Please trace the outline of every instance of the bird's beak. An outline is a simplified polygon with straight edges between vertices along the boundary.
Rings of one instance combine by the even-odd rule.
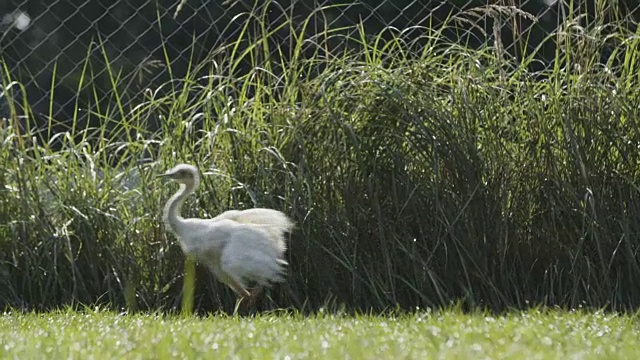
[[[158,178],[168,178],[173,174],[171,173],[165,173],[161,174],[155,176]]]

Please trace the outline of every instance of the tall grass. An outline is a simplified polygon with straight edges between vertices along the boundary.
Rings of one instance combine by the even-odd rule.
[[[132,110],[118,103],[91,115],[103,124],[94,128],[78,126],[39,140],[48,130],[29,127],[34,118],[27,103],[11,107],[12,116],[0,123],[0,305],[43,309],[71,303],[99,304],[136,309],[174,309],[180,306],[183,254],[159,221],[162,204],[175,189],[154,177],[179,161],[196,164],[203,172],[203,185],[185,207],[186,216],[209,217],[229,208],[272,207],[286,212],[298,222],[287,252],[291,266],[288,283],[271,290],[269,305],[311,310],[332,304],[361,309],[433,307],[460,301],[464,306],[500,309],[534,304],[630,308],[640,304],[638,255],[640,207],[639,168],[640,75],[636,63],[640,50],[638,36],[624,27],[578,27],[579,22],[566,24],[548,39],[559,43],[554,64],[543,72],[530,72],[533,53],[514,60],[505,54],[499,41],[474,50],[448,41],[439,34],[454,23],[445,23],[441,29],[415,28],[425,35],[414,41],[392,28],[372,38],[360,31],[348,38],[353,47],[334,47],[346,29],[328,30],[310,38],[289,21],[267,26],[263,13],[247,14],[246,26],[235,41],[212,51],[208,61],[193,66],[188,75],[151,90]],[[195,303],[201,310],[233,307],[233,295],[199,267]],[[16,97],[24,89],[5,72],[6,97]],[[290,32],[292,41],[285,47],[273,39],[273,33]],[[603,47],[615,50],[605,62],[600,61]],[[149,131],[151,122],[161,125],[158,131]]]

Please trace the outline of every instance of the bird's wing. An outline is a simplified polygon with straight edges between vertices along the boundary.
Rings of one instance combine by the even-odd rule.
[[[216,222],[224,220],[231,220],[241,224],[253,225],[253,228],[259,227],[268,233],[269,237],[279,250],[281,256],[286,249],[284,234],[291,231],[294,225],[293,221],[283,213],[276,210],[264,208],[255,208],[244,210],[229,210],[210,220]]]
[[[251,208],[253,209],[241,210],[228,210],[213,218],[212,220],[216,220],[227,219],[242,223],[269,225],[278,229],[283,232],[287,232],[291,231],[294,225],[293,221],[285,214],[277,210],[265,208]]]
[[[268,233],[251,225],[238,226],[238,227],[231,236],[221,252],[221,270],[242,283],[245,281],[254,281],[263,286],[267,286],[272,282],[280,282],[284,280],[284,266],[288,264],[278,256],[279,252],[270,238]]]

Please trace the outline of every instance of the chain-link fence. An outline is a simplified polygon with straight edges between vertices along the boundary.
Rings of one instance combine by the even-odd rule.
[[[441,35],[469,46],[478,46],[491,41],[497,36],[495,22],[499,22],[499,32],[504,48],[517,56],[544,43],[537,56],[553,59],[554,43],[542,41],[567,19],[582,15],[585,23],[625,22],[635,25],[640,17],[640,6],[636,0],[451,0],[363,0],[357,1],[303,0],[275,1],[253,0],[2,0],[0,4],[0,43],[3,78],[17,80],[25,86],[32,109],[37,113],[51,115],[58,120],[69,119],[82,102],[82,96],[100,97],[111,88],[110,82],[114,77],[124,84],[131,100],[144,89],[167,80],[170,76],[182,76],[188,71],[189,65],[204,59],[211,50],[238,36],[248,12],[264,14],[264,21],[275,29],[273,37],[284,43],[288,42],[292,33],[306,24],[305,36],[312,36],[328,29],[342,29],[346,33],[357,31],[353,25],[361,25],[367,34],[376,34],[388,26],[406,32],[405,36],[418,36],[424,27],[434,28],[458,18],[458,26]],[[92,94],[82,94],[79,83],[92,85]],[[284,21],[288,21],[290,26],[277,28]]]

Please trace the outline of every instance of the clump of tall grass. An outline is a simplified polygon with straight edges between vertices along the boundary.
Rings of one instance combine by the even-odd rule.
[[[209,61],[195,65],[188,75],[152,90],[131,110],[118,105],[92,116],[118,120],[114,129],[107,120],[99,128],[80,128],[39,141],[29,123],[32,116],[27,105],[12,108],[12,117],[2,121],[0,159],[0,304],[43,309],[69,303],[106,304],[116,307],[173,309],[179,304],[183,255],[159,220],[161,206],[174,189],[153,177],[178,162],[195,163],[204,173],[202,188],[186,203],[186,216],[208,217],[229,208],[272,207],[289,213],[298,224],[288,254],[291,267],[288,283],[270,293],[274,306],[314,309],[332,302],[356,308],[440,306],[459,301],[470,307],[525,307],[531,304],[636,307],[640,302],[640,270],[637,260],[640,209],[639,168],[640,75],[636,65],[640,47],[637,35],[616,27],[602,40],[598,29],[564,27],[552,36],[562,37],[553,66],[540,74],[529,71],[534,54],[513,60],[492,44],[475,50],[445,40],[439,31],[424,28],[422,38],[409,42],[403,33],[387,30],[372,39],[357,31],[349,40],[358,46],[348,49],[331,49],[345,29],[304,38],[305,30],[291,29],[286,21],[275,27],[290,31],[293,40],[286,49],[271,38],[274,32],[258,15],[251,15],[236,41],[211,53]],[[200,269],[196,303],[202,310],[231,306],[232,295]],[[615,49],[608,63],[599,61],[604,44]],[[4,81],[7,96],[22,90],[9,78]],[[161,125],[158,130],[148,130],[150,120]]]

